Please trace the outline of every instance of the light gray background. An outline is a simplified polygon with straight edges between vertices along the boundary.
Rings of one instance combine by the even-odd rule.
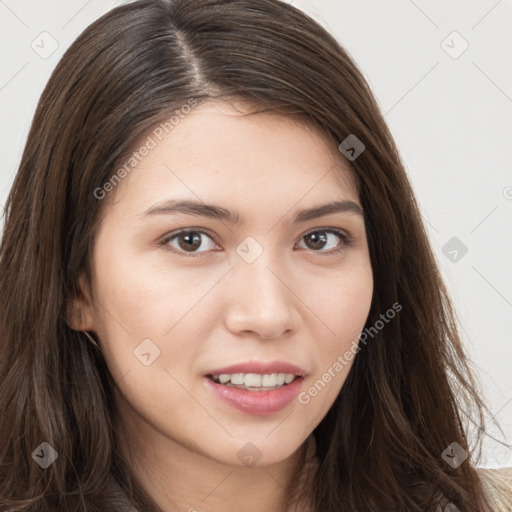
[[[504,431],[505,437],[492,426],[490,433],[512,444],[512,275],[510,264],[512,257],[511,214],[512,210],[512,116],[511,1],[417,1],[340,0],[288,1],[305,11],[331,31],[356,61],[372,88],[398,145],[419,202],[435,253],[455,303],[463,329],[464,341],[484,387],[487,403]],[[4,204],[18,165],[38,99],[53,69],[65,50],[86,26],[120,2],[95,0],[57,0],[50,2],[31,0],[0,0],[0,98],[1,134],[0,207]],[[511,451],[487,437],[482,467],[512,466]],[[469,249],[462,257],[459,249],[443,248],[454,236]],[[49,57],[43,54],[52,50],[52,43],[59,46]]]

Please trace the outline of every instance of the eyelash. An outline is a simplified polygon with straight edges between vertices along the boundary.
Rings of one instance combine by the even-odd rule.
[[[193,233],[205,235],[216,243],[212,236],[206,231],[198,229],[188,228],[190,229],[184,229],[166,236],[159,244],[166,250],[175,254],[179,254],[188,257],[197,257],[208,251],[202,251],[194,253],[188,253],[176,249],[169,246],[168,243],[181,235]],[[321,228],[312,230],[302,235],[301,240],[307,236],[316,233],[329,233],[337,235],[342,240],[342,244],[338,248],[327,251],[320,251],[310,250],[311,252],[320,254],[321,255],[333,255],[341,253],[346,248],[352,244],[353,240],[352,238],[340,230],[333,228]]]

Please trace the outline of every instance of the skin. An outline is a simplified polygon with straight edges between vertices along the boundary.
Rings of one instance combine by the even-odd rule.
[[[80,279],[83,295],[78,304],[84,321],[78,328],[97,333],[107,365],[117,384],[115,392],[124,435],[121,448],[144,486],[164,511],[285,511],[283,504],[295,469],[303,463],[305,441],[331,407],[352,365],[352,360],[306,405],[296,401],[278,413],[260,417],[236,410],[213,395],[204,385],[203,378],[210,370],[240,362],[279,360],[297,365],[307,372],[301,391],[310,388],[352,344],[364,328],[372,299],[373,279],[363,217],[349,212],[335,213],[294,225],[291,221],[297,211],[344,198],[360,203],[348,164],[343,168],[336,145],[320,131],[279,115],[260,114],[244,117],[250,110],[249,104],[212,101],[196,106],[111,193],[93,243],[91,284]],[[210,218],[180,214],[143,215],[156,204],[172,198],[193,199],[241,212],[241,226]],[[248,264],[235,250],[250,235],[264,250],[256,260]],[[134,350],[147,338],[159,348],[161,354],[147,367],[134,354]],[[248,468],[236,455],[249,441],[256,446],[262,456],[256,465]],[[199,248],[181,236],[163,244],[164,237],[185,228],[208,231],[199,237]],[[334,227],[350,235],[353,241],[348,247],[339,236],[324,231]],[[322,246],[303,237],[311,231],[328,237]]]

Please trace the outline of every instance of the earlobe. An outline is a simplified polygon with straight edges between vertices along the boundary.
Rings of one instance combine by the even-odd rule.
[[[92,302],[86,281],[84,276],[80,276],[78,282],[78,292],[76,296],[67,301],[66,310],[66,322],[73,330],[82,331],[95,331],[92,312]]]
[[[84,330],[83,323],[84,325],[82,311],[80,300],[81,299],[75,298],[67,301],[66,308],[66,322],[70,328],[77,331]]]

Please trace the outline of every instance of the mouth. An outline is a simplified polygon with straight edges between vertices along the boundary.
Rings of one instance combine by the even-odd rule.
[[[222,402],[244,413],[255,415],[264,415],[275,414],[286,408],[294,402],[302,387],[307,372],[298,367],[284,362],[249,362],[214,370],[204,376],[204,381],[209,392]]]
[[[303,379],[300,376],[289,373],[275,373],[269,374],[245,373],[235,373],[231,374],[223,373],[217,374],[206,375],[209,379],[218,384],[228,387],[253,391],[270,391],[279,389],[292,383],[297,379]]]

